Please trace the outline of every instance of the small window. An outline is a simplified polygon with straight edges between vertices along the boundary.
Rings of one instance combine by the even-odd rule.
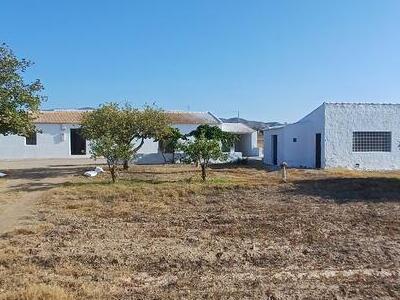
[[[33,133],[29,136],[25,137],[25,141],[26,145],[37,145],[37,133],[35,132]]]
[[[392,141],[391,132],[377,131],[361,131],[357,132],[353,132],[353,141],[352,148],[353,152],[391,152],[391,147]]]
[[[293,138],[293,142],[296,143],[297,142],[297,138]]]

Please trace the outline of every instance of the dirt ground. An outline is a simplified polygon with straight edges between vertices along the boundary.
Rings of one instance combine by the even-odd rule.
[[[0,180],[0,235],[21,225],[33,224],[35,220],[34,214],[36,201],[41,198],[46,191],[70,180],[72,175],[77,175],[94,166],[95,162],[89,159],[76,159],[72,160],[30,160],[8,161],[0,161],[0,171],[5,172],[8,176]]]
[[[33,220],[0,235],[0,299],[230,299],[400,299],[400,173],[362,173],[337,170],[333,171],[289,170],[289,183],[281,183],[278,172],[269,172],[256,165],[252,166],[220,166],[212,170],[206,184],[200,181],[197,170],[189,166],[134,167],[127,173],[121,173],[117,184],[109,184],[108,174],[89,179],[70,175],[78,173],[76,166],[64,169],[63,181],[56,183],[34,181],[8,191],[9,195],[18,194],[23,186],[42,193],[31,207]]]

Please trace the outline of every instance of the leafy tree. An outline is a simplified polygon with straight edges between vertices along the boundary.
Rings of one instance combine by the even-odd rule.
[[[180,147],[184,152],[188,161],[200,164],[201,168],[201,175],[204,182],[206,179],[207,173],[207,169],[211,160],[226,159],[226,154],[223,153],[221,149],[220,141],[216,139],[208,139],[203,135],[198,136],[193,139],[189,139],[182,143]]]
[[[183,136],[179,130],[178,128],[170,127],[166,130],[166,131],[164,135],[163,135],[158,139],[160,150],[163,156],[165,163],[167,162],[167,159],[165,155],[167,153],[171,153],[172,155],[172,163],[175,163],[175,154],[179,147],[179,140],[183,138]]]
[[[216,140],[220,142],[222,146],[222,148],[229,148],[238,140],[238,136],[231,133],[222,131],[222,129],[216,126],[211,126],[207,124],[205,124],[198,126],[195,131],[190,132],[187,136],[192,136],[196,138],[203,137],[210,140]]]
[[[169,121],[168,116],[159,108],[149,106],[145,106],[142,111],[127,104],[122,107],[115,103],[110,103],[102,106],[98,109],[90,113],[85,117],[82,125],[84,136],[90,140],[98,140],[105,136],[111,137],[115,143],[130,149],[130,156],[124,159],[124,169],[128,169],[128,163],[144,144],[145,140],[149,138],[158,139],[165,134],[168,129]]]
[[[118,164],[122,161],[130,158],[132,154],[131,148],[125,144],[119,143],[112,135],[108,134],[96,139],[91,141],[91,148],[90,150],[93,158],[104,157],[106,158],[109,169],[113,183],[115,183],[117,175],[117,170]]]
[[[36,129],[33,122],[39,112],[41,102],[45,99],[39,93],[44,89],[41,83],[38,79],[30,83],[25,83],[22,76],[26,69],[32,65],[31,61],[24,59],[18,59],[7,45],[1,43],[0,48],[0,134],[5,135],[14,134],[27,136],[33,133]]]

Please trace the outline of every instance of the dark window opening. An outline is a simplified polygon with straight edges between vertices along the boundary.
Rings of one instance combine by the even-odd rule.
[[[297,142],[297,138],[293,138],[293,141],[294,143]]]
[[[37,145],[37,133],[35,132],[30,135],[26,137],[25,136],[25,141],[26,145]]]
[[[391,148],[392,140],[391,132],[379,131],[360,131],[358,132],[353,132],[352,148],[353,152],[391,152]]]

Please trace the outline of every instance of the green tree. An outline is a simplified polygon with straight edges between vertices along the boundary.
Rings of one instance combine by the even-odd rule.
[[[238,136],[234,134],[227,132],[222,131],[222,129],[216,126],[211,126],[207,124],[205,124],[198,126],[195,130],[189,133],[186,137],[191,136],[198,138],[203,137],[209,140],[216,140],[220,142],[223,149],[224,148],[229,148],[238,140]]]
[[[113,183],[115,183],[117,175],[117,169],[120,162],[130,158],[132,154],[132,149],[125,144],[122,144],[117,141],[114,136],[108,134],[96,139],[91,141],[91,148],[90,150],[93,158],[97,158],[102,157],[106,158],[109,169]]]
[[[183,136],[179,130],[178,128],[173,127],[169,127],[163,135],[158,139],[159,145],[160,150],[165,162],[166,163],[167,163],[167,159],[165,155],[165,154],[170,153],[172,154],[172,163],[175,163],[175,154],[179,147],[179,140],[183,138]]]
[[[113,103],[108,103],[93,111],[88,113],[84,118],[82,124],[83,133],[86,138],[91,141],[101,140],[105,135],[117,145],[124,146],[124,149],[129,149],[129,155],[123,159],[124,165],[124,169],[128,169],[128,163],[143,145],[145,140],[149,138],[158,139],[168,130],[169,122],[168,116],[159,108],[149,106],[145,106],[142,111],[127,104],[123,106]]]
[[[44,88],[38,79],[30,83],[26,83],[23,78],[23,73],[32,65],[31,61],[24,59],[18,59],[7,45],[1,43],[0,48],[0,134],[5,135],[14,134],[27,136],[35,132],[36,128],[33,122],[38,115],[41,103],[45,98],[39,94]]]
[[[180,147],[184,152],[188,161],[201,165],[201,176],[204,182],[207,176],[207,169],[211,160],[223,160],[227,158],[226,154],[222,152],[221,148],[220,141],[216,139],[208,139],[203,135],[198,136],[193,139],[187,139],[185,142],[181,143]]]

